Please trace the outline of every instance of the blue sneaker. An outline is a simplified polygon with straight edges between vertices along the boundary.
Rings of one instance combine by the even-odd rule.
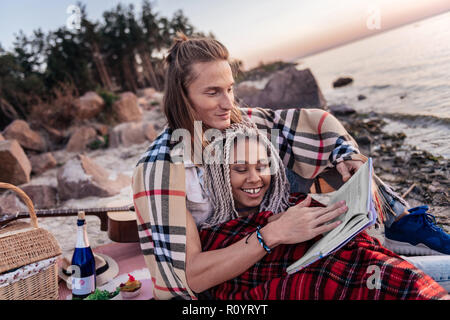
[[[393,223],[389,228],[385,227],[385,241],[384,246],[398,254],[411,255],[450,255],[450,235],[436,225],[436,220],[433,215],[426,213],[428,206],[419,206],[408,210],[410,213]]]

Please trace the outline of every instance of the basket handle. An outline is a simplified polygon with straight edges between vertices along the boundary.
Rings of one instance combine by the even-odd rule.
[[[38,228],[37,216],[34,209],[34,206],[31,200],[23,190],[13,185],[8,183],[0,182],[0,188],[9,189],[15,191],[26,205],[28,208],[30,214],[31,222],[31,223],[34,228]]]

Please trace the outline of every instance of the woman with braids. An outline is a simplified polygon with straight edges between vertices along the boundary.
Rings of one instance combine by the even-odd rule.
[[[214,160],[204,166],[204,185],[215,212],[200,224],[200,238],[189,232],[189,226],[194,224],[193,220],[188,221],[187,273],[189,284],[191,270],[198,269],[202,276],[191,281],[197,281],[199,288],[207,288],[198,298],[234,300],[249,299],[255,300],[282,299],[431,299],[449,298],[444,289],[430,277],[397,255],[381,246],[380,242],[362,232],[338,251],[291,275],[286,273],[287,267],[301,257],[321,234],[335,227],[335,223],[323,224],[346,210],[333,211],[304,194],[289,194],[289,186],[282,161],[270,141],[250,123],[241,122],[231,125],[224,139],[216,139],[205,150]],[[212,256],[210,260],[195,259],[194,249],[198,251],[201,242],[202,252],[218,254],[222,250],[240,250],[241,254],[224,261]],[[375,283],[371,279],[374,267],[380,270]],[[309,220],[308,214],[318,218]],[[292,231],[285,235],[285,230]],[[291,224],[291,229],[285,228]]]
[[[286,168],[289,180],[293,178],[300,189],[295,190],[307,193],[311,190],[326,192],[336,189],[356,171],[366,159],[358,150],[356,143],[338,120],[324,110],[306,109],[271,110],[258,108],[239,108],[233,94],[234,80],[227,49],[217,40],[206,38],[189,38],[179,33],[165,60],[167,67],[163,103],[164,112],[168,121],[168,125],[142,156],[134,170],[132,188],[142,252],[152,277],[155,299],[197,299],[197,294],[217,284],[213,279],[217,278],[223,282],[238,276],[247,269],[235,270],[234,265],[250,267],[264,256],[264,251],[247,251],[250,245],[240,240],[227,247],[216,250],[202,251],[197,227],[214,215],[213,205],[202,185],[204,171],[202,155],[203,149],[208,145],[207,132],[227,129],[233,124],[245,121],[254,123],[260,131],[266,130],[271,136],[271,141]],[[308,208],[308,202],[288,209],[298,214],[290,214],[277,222],[278,233],[283,235],[283,243],[300,243],[310,240],[336,225],[323,225],[345,210],[345,204],[335,204],[320,210],[322,214],[316,214],[319,209]],[[381,192],[376,204],[381,218],[386,222],[397,220],[402,221],[410,215],[405,209],[408,205],[380,180],[376,179]],[[259,231],[270,243],[270,223]],[[223,273],[213,269],[220,265]],[[273,237],[274,245],[281,240]],[[255,239],[251,237],[247,241],[254,243]],[[203,278],[208,280],[206,285]]]

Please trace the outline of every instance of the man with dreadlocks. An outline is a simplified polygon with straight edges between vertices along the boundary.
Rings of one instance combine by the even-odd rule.
[[[187,279],[192,289],[202,291],[198,298],[215,299],[412,299],[433,299],[445,297],[446,291],[430,277],[394,253],[381,246],[380,242],[363,232],[338,251],[291,275],[286,274],[286,268],[302,256],[321,234],[336,227],[337,223],[324,224],[347,210],[333,211],[303,194],[294,194],[289,198],[289,184],[286,178],[284,165],[270,141],[251,123],[242,122],[230,126],[223,138],[214,140],[205,150],[210,157],[204,166],[204,182],[214,210],[204,221],[196,221],[201,227],[200,238],[187,231]],[[377,289],[367,284],[371,273],[366,272],[370,266],[378,266],[380,271]],[[224,260],[220,252],[232,249],[237,256]],[[199,258],[200,241],[202,250],[210,255]],[[303,215],[305,220],[290,219],[295,215]],[[194,219],[198,213],[188,205]],[[305,207],[315,207],[313,211],[304,211]],[[311,225],[312,221],[321,222],[317,225]],[[284,230],[286,234],[280,234],[278,230]],[[313,221],[312,215],[320,218]],[[192,276],[201,273],[200,277]]]

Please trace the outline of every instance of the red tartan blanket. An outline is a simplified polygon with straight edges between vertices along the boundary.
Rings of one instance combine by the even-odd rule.
[[[294,245],[280,245],[240,276],[207,290],[200,298],[205,297],[222,300],[302,300],[311,299],[315,300],[332,299],[386,300],[397,299],[444,299],[448,298],[447,292],[430,277],[391,251],[383,247],[378,240],[369,236],[366,232],[362,232],[341,249],[330,255],[291,275],[287,274],[285,270],[292,263],[299,259],[317,239]],[[215,227],[201,230],[200,235],[203,251],[219,249],[231,245],[255,231],[258,225],[265,225],[272,212],[261,212],[244,217],[235,219]],[[378,275],[381,283],[380,290],[373,286],[377,283],[373,277]],[[324,206],[318,202],[313,201],[311,206]],[[296,202],[304,201],[304,196],[300,195]],[[374,269],[378,272],[375,276]]]

